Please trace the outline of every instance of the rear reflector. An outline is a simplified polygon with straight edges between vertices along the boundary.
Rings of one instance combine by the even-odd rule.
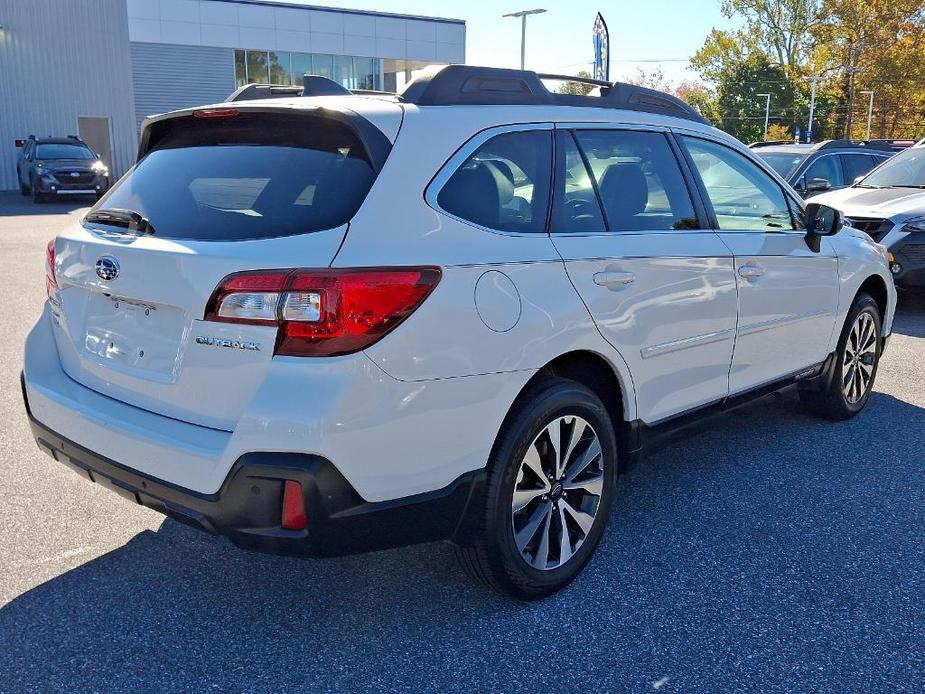
[[[279,326],[275,354],[291,356],[330,356],[346,354],[364,349],[374,343],[396,327],[419,306],[439,282],[442,272],[436,267],[382,268],[254,271],[230,275],[219,284],[207,306],[204,319],[214,321]]]
[[[304,498],[301,485],[298,481],[286,480],[284,483],[284,488],[281,513],[281,527],[285,529],[294,530],[304,530],[307,526],[307,518],[304,503]]]

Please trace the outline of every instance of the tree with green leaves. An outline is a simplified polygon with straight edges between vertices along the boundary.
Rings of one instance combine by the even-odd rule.
[[[566,81],[558,88],[557,92],[562,94],[579,95],[586,95],[595,87],[589,83],[574,81]],[[588,72],[583,70],[578,72],[576,76],[581,78],[590,79],[592,75]]]

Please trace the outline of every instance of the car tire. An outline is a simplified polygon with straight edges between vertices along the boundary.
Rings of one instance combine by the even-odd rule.
[[[800,390],[800,397],[810,408],[823,417],[836,421],[849,419],[861,411],[869,398],[876,378],[882,346],[880,309],[875,300],[865,292],[857,295],[843,327],[837,347],[831,376],[822,390]]]
[[[469,545],[457,546],[457,555],[465,571],[479,582],[516,599],[531,600],[542,598],[568,585],[584,568],[604,533],[614,501],[617,472],[617,446],[612,421],[603,403],[592,391],[576,381],[548,376],[529,388],[518,399],[501,428],[487,465],[486,491],[474,539]],[[559,437],[559,446],[553,445],[553,436]]]
[[[29,196],[31,192],[29,186],[24,183],[19,178],[19,188],[21,196]]]

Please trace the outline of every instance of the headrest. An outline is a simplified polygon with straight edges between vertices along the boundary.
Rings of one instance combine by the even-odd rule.
[[[487,227],[496,229],[500,221],[502,203],[511,199],[513,192],[513,186],[499,170],[488,162],[479,162],[472,166],[467,166],[455,172],[440,193],[440,204],[448,211],[458,214],[465,210],[460,216]]]
[[[617,163],[608,166],[600,180],[599,188],[609,217],[613,217],[615,211],[619,210],[621,218],[631,217],[640,213],[646,209],[649,194],[647,181],[641,165],[636,163]]]

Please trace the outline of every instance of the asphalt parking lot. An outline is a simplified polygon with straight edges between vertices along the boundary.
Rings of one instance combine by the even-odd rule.
[[[725,417],[716,427],[663,451],[624,479],[610,531],[591,564],[571,588],[539,604],[517,604],[484,591],[459,573],[448,546],[431,545],[334,560],[303,561],[246,553],[88,483],[39,452],[28,431],[19,389],[22,343],[43,302],[44,243],[83,211],[75,204],[36,205],[4,192],[0,196],[0,253],[5,269],[0,355],[0,691],[364,691],[798,691],[925,691],[925,295],[902,294],[895,331],[868,408],[851,422],[832,424],[805,414],[792,392],[771,397]]]

